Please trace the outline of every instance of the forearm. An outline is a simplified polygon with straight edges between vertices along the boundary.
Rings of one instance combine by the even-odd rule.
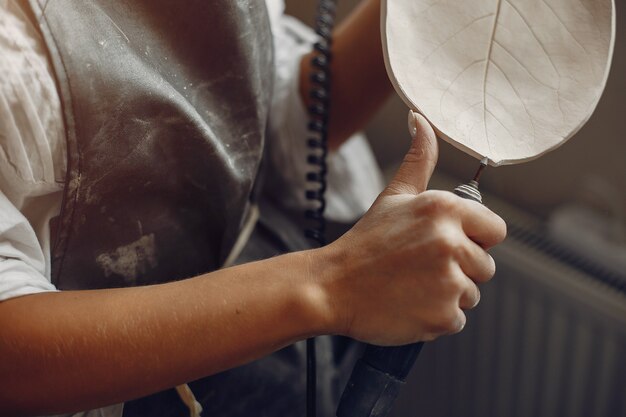
[[[327,323],[317,308],[320,294],[310,279],[308,252],[303,252],[223,270],[188,280],[153,286],[118,289],[37,294],[0,303],[0,358],[0,414],[55,413],[88,409],[145,395],[245,363],[308,336],[328,332]]]
[[[402,345],[457,332],[465,326],[464,310],[474,308],[480,297],[477,285],[490,279],[496,270],[493,259],[484,251],[505,239],[506,223],[483,205],[443,192],[425,190],[437,158],[437,143],[434,131],[423,117],[415,116],[412,146],[393,180],[362,219],[342,237],[325,247],[231,268],[183,281],[161,285],[123,289],[52,293],[26,296],[0,303],[0,415],[47,414],[91,408],[134,398],[245,363],[310,335],[339,334],[378,345]]]
[[[329,124],[329,147],[336,148],[350,136],[365,125],[393,90],[386,74],[380,32],[380,0],[364,0],[338,28],[334,33],[332,50],[333,54],[331,67],[332,79],[332,94]],[[303,57],[300,64],[300,93],[306,105],[310,104],[309,91],[311,87],[309,75],[311,71],[310,62],[313,52]]]

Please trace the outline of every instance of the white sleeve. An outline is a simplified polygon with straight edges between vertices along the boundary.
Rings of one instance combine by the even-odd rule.
[[[301,208],[308,205],[304,195],[307,188],[306,173],[313,168],[305,162],[309,150],[306,145],[308,117],[299,93],[299,67],[302,56],[309,52],[317,37],[310,28],[294,18],[283,14],[279,7],[270,8],[275,50],[275,73],[273,97],[269,123],[268,156],[270,173],[268,191],[289,208]],[[336,151],[329,154],[328,161],[328,180],[326,217],[332,220],[341,221],[352,221],[367,210],[384,186],[382,175],[369,146],[363,134],[356,134]]]
[[[40,244],[32,227],[26,218],[13,205],[0,191],[0,301],[19,296],[46,291],[55,291],[54,287],[46,276],[46,261]]]
[[[65,133],[60,101],[50,64],[47,59],[45,44],[38,31],[30,21],[22,8],[29,7],[21,2],[0,0],[0,278],[0,302],[14,297],[57,290],[51,282],[50,261],[50,237],[49,220],[59,214],[66,168]],[[123,411],[123,403],[97,409],[65,415],[75,417],[120,417]]]
[[[24,12],[21,2],[0,2],[0,98],[0,301],[14,297],[38,292],[55,290],[50,278],[50,241],[49,220],[57,214],[59,210],[65,172],[65,143],[63,122],[60,102],[43,40]]]

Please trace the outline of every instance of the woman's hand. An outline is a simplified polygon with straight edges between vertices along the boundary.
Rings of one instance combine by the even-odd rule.
[[[438,151],[435,134],[423,116],[411,113],[413,143],[395,177],[366,214],[349,232],[332,244],[318,251],[315,256],[321,256],[325,262],[315,264],[331,265],[321,275],[320,280],[338,333],[363,341],[379,345],[400,345],[420,341],[431,340],[441,335],[457,333],[463,329],[466,319],[462,310],[474,308],[479,302],[480,294],[477,284],[487,281],[495,274],[495,262],[485,250],[504,240],[506,233],[506,226],[503,220],[481,204],[460,198],[449,192],[425,190],[435,165]]]
[[[397,175],[363,219],[352,230],[330,246],[318,250],[299,252],[220,270],[183,280],[150,286],[82,291],[64,291],[29,295],[0,302],[0,415],[51,415],[91,409],[136,398],[247,363],[294,342],[314,335],[336,333],[377,344],[399,345],[459,331],[465,319],[461,309],[470,308],[479,300],[475,282],[487,281],[494,273],[493,261],[483,250],[503,240],[506,229],[501,219],[480,204],[454,197],[451,193],[424,191],[438,155],[434,133],[424,118],[418,118],[413,145]]]

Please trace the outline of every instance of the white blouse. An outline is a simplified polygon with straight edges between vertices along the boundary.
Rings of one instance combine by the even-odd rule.
[[[0,119],[0,301],[32,293],[55,290],[50,278],[50,219],[58,215],[61,204],[67,161],[64,123],[60,101],[44,41],[25,13],[26,1],[0,0]],[[275,46],[275,78],[268,143],[270,165],[275,165],[272,191],[287,207],[300,207],[304,205],[307,115],[299,95],[298,82],[299,63],[302,55],[308,52],[315,37],[310,29],[295,19],[284,14],[284,0],[267,0]],[[357,135],[329,157],[328,217],[335,220],[352,220],[366,211],[382,188],[382,179],[370,149],[362,135]]]

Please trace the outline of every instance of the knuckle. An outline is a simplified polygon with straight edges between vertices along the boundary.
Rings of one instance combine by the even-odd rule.
[[[435,321],[425,326],[426,334],[432,336],[433,340],[437,337],[446,333],[447,331],[443,325],[439,322]]]
[[[493,243],[495,244],[500,243],[506,239],[507,233],[507,225],[503,218],[492,212],[493,218],[491,224],[492,231],[493,237]]]
[[[501,242],[506,238],[508,231],[508,227],[504,219],[503,219],[499,216],[497,216],[498,221],[499,225],[498,224],[499,232],[499,242]]]
[[[485,255],[483,259],[481,259],[479,275],[473,280],[476,282],[482,283],[490,281],[495,275],[496,269],[496,265],[494,259],[489,254],[485,252]]]
[[[464,313],[461,313],[458,317],[456,323],[456,328],[452,330],[452,334],[460,333],[465,327],[466,325],[466,317]]]
[[[475,300],[474,305],[470,308],[474,308],[477,307],[481,300],[481,293],[479,288],[477,287],[476,286]]]
[[[466,298],[463,303],[462,307],[466,309],[472,309],[476,307],[479,303],[481,298],[481,294],[480,291],[477,286],[473,286],[473,288],[467,293]]]
[[[494,277],[496,269],[494,260],[489,254],[485,252],[483,256],[477,259],[476,258],[477,272],[470,278],[475,282],[480,283],[484,283],[490,281]]]
[[[463,244],[460,242],[455,242],[453,249],[453,253],[454,259],[459,260],[457,261],[468,260],[474,258],[475,254],[467,244]]]
[[[429,215],[440,215],[449,213],[455,210],[458,203],[452,193],[438,190],[429,190],[421,194],[423,203],[421,208],[424,214]]]
[[[410,180],[400,175],[398,175],[393,182],[389,184],[386,188],[391,194],[410,194],[414,195],[418,194],[420,190],[413,184],[412,184]]]
[[[464,292],[465,288],[464,283],[459,279],[452,277],[442,280],[442,284],[444,289],[444,293],[449,296],[453,298],[457,297]]]
[[[421,340],[425,342],[431,342],[437,339],[438,335],[434,333],[428,332],[421,336]]]
[[[465,323],[465,315],[461,313],[460,316],[456,308],[448,308],[446,311],[442,311],[437,318],[432,324],[429,329],[429,333],[440,334],[453,334],[459,332],[464,327]]]
[[[486,268],[486,277],[485,281],[489,281],[490,280],[495,276],[496,270],[496,264],[494,259],[489,254],[488,256],[488,264]]]
[[[443,230],[435,230],[433,238],[433,248],[439,257],[448,258],[452,258],[456,259],[457,257],[463,249],[460,244],[460,243],[451,232]]]
[[[421,140],[416,138],[412,140],[412,145],[405,155],[403,159],[403,163],[422,163],[426,160],[427,161],[432,161],[431,155],[429,155],[424,147],[421,143]]]

